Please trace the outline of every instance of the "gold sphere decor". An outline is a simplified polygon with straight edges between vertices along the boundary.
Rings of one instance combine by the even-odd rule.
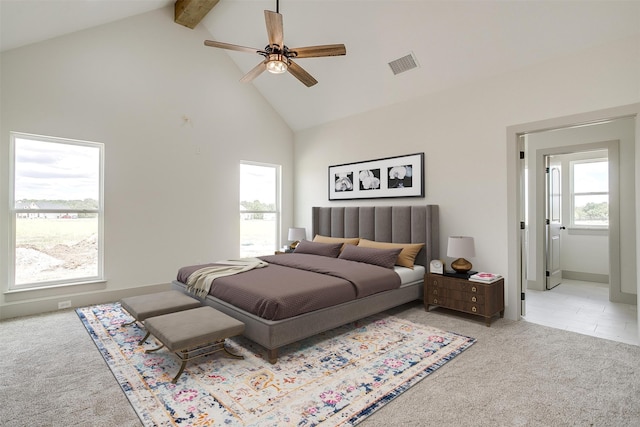
[[[458,273],[465,274],[472,269],[472,265],[470,262],[463,258],[459,258],[457,259],[451,263],[451,268]]]

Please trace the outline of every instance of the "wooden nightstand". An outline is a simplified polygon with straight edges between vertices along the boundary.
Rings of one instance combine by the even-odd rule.
[[[486,325],[490,326],[492,317],[499,313],[501,318],[504,317],[504,279],[488,284],[474,282],[467,279],[444,275],[427,273],[425,276],[424,297],[425,310],[429,310],[429,306],[438,306],[484,317]]]

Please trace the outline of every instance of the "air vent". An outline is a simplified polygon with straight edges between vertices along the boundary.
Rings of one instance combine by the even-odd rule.
[[[418,67],[419,66],[415,56],[412,52],[410,54],[390,62],[389,65],[394,75],[400,74],[401,73]]]

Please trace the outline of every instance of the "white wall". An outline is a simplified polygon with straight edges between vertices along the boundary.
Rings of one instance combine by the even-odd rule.
[[[637,36],[463,87],[453,89],[296,133],[295,152],[295,168],[298,179],[295,190],[295,223],[310,228],[311,220],[310,208],[315,205],[440,204],[441,241],[440,254],[446,254],[446,237],[457,233],[475,237],[477,257],[471,260],[475,268],[505,274],[507,281],[507,317],[516,318],[518,313],[518,277],[509,277],[508,252],[508,211],[518,200],[508,200],[508,191],[516,184],[507,181],[509,161],[505,136],[508,126],[540,120],[640,102],[640,37]],[[328,202],[326,190],[328,165],[419,152],[425,152],[426,174],[426,198],[410,199],[351,202]],[[307,191],[317,187],[320,191]]]
[[[167,8],[37,44],[4,52],[1,56],[0,177],[0,247],[0,318],[57,308],[57,301],[71,299],[73,305],[119,296],[118,291],[171,282],[180,266],[239,256],[238,180],[240,159],[283,165],[283,229],[292,225],[292,183],[293,133],[253,86],[240,83],[241,72],[224,52],[203,46],[203,40],[212,36],[203,29],[190,30],[173,22],[172,6]],[[106,285],[7,294],[7,185],[9,174],[9,130],[101,142],[105,144],[105,265]]]

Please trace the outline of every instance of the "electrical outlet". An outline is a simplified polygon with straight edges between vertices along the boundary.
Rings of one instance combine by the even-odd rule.
[[[62,309],[71,307],[71,301],[69,300],[65,301],[62,301],[58,302],[58,309]]]

